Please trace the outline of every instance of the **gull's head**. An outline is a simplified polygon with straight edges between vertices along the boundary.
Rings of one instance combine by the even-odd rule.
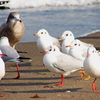
[[[44,52],[43,50],[42,53],[55,53],[60,52],[59,48],[57,46],[53,45],[52,45],[48,47],[47,48]]]
[[[2,36],[1,38],[0,36],[0,45],[10,45],[9,42],[8,38],[6,36]]]
[[[15,22],[20,21],[21,23],[20,15],[16,12],[11,12],[8,17],[7,22]]]
[[[80,40],[76,39],[74,40],[73,40],[71,44],[72,48],[78,47],[82,47],[80,46],[82,45]]]
[[[92,55],[97,54],[97,51],[95,47],[91,46],[92,47],[89,47],[87,51],[87,55],[88,57]]]
[[[44,29],[40,29],[38,32],[39,33],[34,34],[34,36],[42,37],[49,36],[49,35],[48,31]]]
[[[81,41],[76,39],[72,41],[71,44],[66,46],[67,47],[73,48],[77,48],[81,47]]]
[[[59,37],[59,39],[69,39],[74,40],[74,36],[72,32],[70,31],[64,31],[62,35],[62,36]]]

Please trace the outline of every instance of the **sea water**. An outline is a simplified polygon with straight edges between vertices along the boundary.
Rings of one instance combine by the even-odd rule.
[[[10,0],[10,4],[9,2],[6,6],[10,7],[10,9],[2,10],[0,10],[0,24],[1,24],[6,21],[7,18],[10,12],[17,12],[19,13],[21,18],[25,25],[25,34],[21,41],[19,42],[36,42],[37,38],[38,37],[34,36],[32,35],[36,33],[41,29],[43,29],[43,28],[47,30],[51,36],[53,36],[57,38],[62,35],[63,32],[67,30],[68,30],[72,31],[75,37],[77,37],[81,36],[85,34],[89,34],[93,32],[94,31],[99,31],[100,29],[100,0]]]

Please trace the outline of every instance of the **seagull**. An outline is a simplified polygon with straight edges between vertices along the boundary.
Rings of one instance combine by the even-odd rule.
[[[43,63],[45,66],[46,67],[52,72],[57,73],[61,75],[61,83],[56,84],[55,86],[62,86],[64,83],[64,77],[78,70],[82,69],[83,65],[83,62],[80,60],[75,59],[71,56],[63,53],[61,52],[60,51],[58,47],[54,45],[49,46],[45,51],[42,51],[42,53],[46,53],[43,58]]]
[[[67,45],[67,47],[70,47],[69,54],[70,55],[76,59],[83,61],[84,61],[84,60],[87,55],[87,49],[92,46],[94,46],[92,44],[88,44],[77,39],[76,39],[72,41],[71,45]],[[82,71],[82,75],[81,76],[83,77],[85,73],[83,69]],[[89,77],[82,80],[89,80],[90,78],[90,76],[87,76]],[[81,71],[80,70],[80,72],[81,72]]]
[[[66,46],[66,47],[70,47],[69,54],[70,55],[79,60],[85,61],[84,60],[87,54],[87,50],[90,46],[94,46],[92,44],[88,44],[77,39],[76,39],[72,41],[71,44]]]
[[[71,31],[67,30],[69,31],[64,31],[63,33],[59,38],[61,41],[62,39],[61,51],[66,54],[68,54],[70,47],[66,47],[66,46],[71,44],[71,43],[74,39],[74,35]]]
[[[59,47],[60,49],[60,44],[58,40],[58,39],[55,38],[49,35],[50,34],[46,31],[48,30],[42,29],[41,29],[37,32],[39,33],[34,34],[34,36],[38,36],[39,38],[37,40],[37,46],[40,51],[42,51],[46,50],[47,47],[51,45],[55,45]]]
[[[4,77],[5,73],[5,64],[1,57],[4,56],[6,56],[6,54],[3,54],[0,49],[0,80]],[[0,97],[3,97],[3,95],[0,95]]]
[[[6,56],[6,54],[3,54],[0,49],[0,80],[4,77],[5,73],[5,64],[1,57],[4,56]]]
[[[95,80],[96,82],[97,78],[100,78],[100,56],[99,56],[97,51],[95,47],[89,47],[87,51],[87,56],[84,61],[83,66],[86,73],[95,78],[92,84],[92,89],[95,90],[96,88]],[[100,93],[100,91],[93,91],[96,93]]]
[[[28,60],[26,59],[30,60],[30,58],[28,58],[20,57],[20,56],[14,48],[10,46],[8,38],[4,36],[3,35],[0,39],[0,48],[2,52],[3,53],[7,55],[7,56],[2,57],[2,58],[4,61],[5,63],[7,61],[16,62],[16,66],[18,74],[18,76],[14,79],[19,79],[20,78],[20,74],[19,69],[18,62],[23,62],[24,59]]]
[[[20,15],[16,12],[11,12],[8,17],[6,22],[1,25],[0,28],[0,37],[3,36],[9,37],[8,38],[11,46],[15,48],[15,46],[22,38],[24,34],[24,29],[25,31],[24,26],[24,24],[20,18]]]

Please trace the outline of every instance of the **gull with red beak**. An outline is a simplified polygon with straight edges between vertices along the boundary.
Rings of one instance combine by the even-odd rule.
[[[15,46],[22,38],[24,34],[24,24],[20,18],[20,15],[16,12],[11,12],[8,17],[6,22],[1,25],[0,28],[0,37],[3,36],[4,36],[8,37],[10,44],[12,47],[16,47]]]
[[[6,54],[3,54],[0,49],[0,80],[4,77],[5,73],[5,64],[1,57],[4,56],[6,56]]]
[[[54,45],[49,46],[45,51],[42,51],[42,53],[46,53],[43,58],[43,63],[45,66],[46,67],[52,72],[56,73],[61,75],[61,83],[55,84],[55,86],[62,86],[64,83],[64,77],[67,76],[72,73],[78,70],[82,69],[83,65],[83,61],[79,60],[76,59],[69,55],[65,54],[61,52],[60,51],[58,47]]]
[[[6,54],[3,54],[0,49],[0,80],[4,77],[5,73],[5,64],[1,57],[4,56],[6,56]],[[0,95],[0,97],[3,97],[3,95]]]
[[[16,64],[16,66],[18,74],[16,78],[14,79],[19,79],[20,78],[20,74],[19,69],[18,62],[23,62],[23,60],[29,60],[30,62],[30,58],[20,57],[20,56],[16,50],[17,49],[15,49],[12,47],[10,45],[7,37],[3,36],[0,38],[0,48],[2,52],[3,53],[7,55],[7,56],[2,57],[2,58],[5,62],[8,61],[15,62]]]

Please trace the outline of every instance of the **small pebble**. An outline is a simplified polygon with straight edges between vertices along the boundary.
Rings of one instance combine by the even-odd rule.
[[[69,90],[67,91],[65,92],[72,92]]]

